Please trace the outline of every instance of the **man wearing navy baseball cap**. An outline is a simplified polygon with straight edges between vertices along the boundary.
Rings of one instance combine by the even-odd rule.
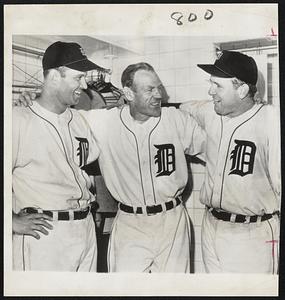
[[[44,54],[42,62],[43,70],[46,70],[56,68],[63,66],[79,71],[84,72],[92,70],[102,70],[104,69],[89,60],[88,59],[83,49],[79,44],[72,42],[65,42],[57,41],[49,46],[46,50]]]
[[[95,198],[90,191],[91,181],[88,175],[82,169],[85,165],[97,159],[99,154],[99,150],[88,125],[78,111],[69,107],[76,104],[79,100],[83,89],[88,88],[85,79],[86,71],[101,68],[88,59],[80,45],[58,41],[49,46],[45,51],[42,62],[44,73],[44,80],[41,94],[29,108],[21,107],[13,107],[13,167],[12,171],[13,181],[13,266],[15,270],[30,271],[96,271],[97,261],[97,247],[94,222],[90,210]]]
[[[214,108],[217,114],[231,116],[238,115],[246,111],[254,105],[254,96],[257,90],[256,86],[258,74],[257,66],[253,58],[239,52],[229,51],[223,51],[213,65],[211,64],[198,64],[199,67],[211,75],[210,81],[212,85],[208,93],[212,96],[214,103]],[[237,87],[232,91],[236,91],[239,99],[235,99],[229,95],[220,95],[223,90],[214,88],[220,84],[225,85],[223,91],[224,92],[232,92],[228,87]]]
[[[257,66],[253,58],[239,52],[228,51],[224,51],[220,53],[218,58],[213,65],[209,64],[198,64],[198,68],[199,67],[208,73],[214,76],[224,78],[233,78],[235,77],[243,81],[248,84],[256,85],[258,73]]]
[[[242,53],[233,51],[223,51],[213,64],[198,64],[199,68],[210,74],[210,87],[208,92],[213,102],[205,101],[189,102],[179,107],[189,112],[206,131],[206,161],[205,180],[200,192],[200,200],[205,206],[205,212],[202,225],[202,254],[206,272],[215,273],[224,272],[247,273],[267,273],[274,274],[278,273],[279,251],[279,234],[280,226],[279,215],[281,199],[280,148],[280,137],[279,110],[270,105],[258,104],[255,100],[256,86],[258,75],[258,70],[254,59]]]

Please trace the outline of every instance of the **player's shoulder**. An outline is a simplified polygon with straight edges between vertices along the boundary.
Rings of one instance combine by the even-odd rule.
[[[263,114],[261,120],[263,124],[272,125],[267,127],[269,130],[271,126],[279,126],[280,118],[280,109],[278,106],[269,104],[265,104],[263,108]]]
[[[78,110],[72,109],[71,110],[75,117],[84,118],[87,120],[91,121],[97,119],[102,115],[102,110],[100,109],[82,110]]]
[[[161,108],[161,112],[162,118],[166,118],[171,120],[176,118],[180,116],[181,115],[181,111],[177,108],[174,106],[170,106],[168,107],[163,107]]]
[[[173,106],[169,106],[171,107],[163,107],[162,110],[162,121],[164,121],[171,124],[176,124],[176,126],[180,127],[184,125],[190,119],[190,115],[188,112],[180,110],[180,109]]]
[[[180,109],[188,111],[192,109],[193,108],[201,110],[206,110],[213,111],[213,101],[209,100],[189,100],[191,101],[182,102],[180,106]]]
[[[69,108],[70,112],[72,116],[72,121],[75,122],[86,122],[86,118],[85,120],[83,113],[82,115],[81,110],[78,110],[73,108]],[[83,109],[82,112],[85,112]]]
[[[30,108],[29,107],[21,106],[16,106],[12,108],[12,113],[13,119],[22,120],[29,120],[31,118],[32,112]]]
[[[119,112],[119,108],[117,107],[116,107],[109,109],[105,108],[91,109],[87,111],[83,110],[78,110],[77,112],[84,116],[87,115],[93,117],[107,117],[115,114]]]
[[[91,127],[92,128],[94,127],[92,126],[101,127],[99,126],[105,127],[107,123],[113,122],[119,115],[119,109],[115,107],[116,108],[108,109],[104,108],[96,109],[92,109],[87,111],[83,110],[78,110],[77,113],[81,115],[87,122]]]
[[[260,118],[271,118],[278,117],[280,113],[280,110],[278,106],[270,104],[257,104],[257,113],[256,115]]]
[[[260,104],[260,106],[262,106],[263,111],[270,114],[273,113],[279,113],[280,111],[279,106],[271,104]]]
[[[166,107],[163,107],[161,108],[162,114],[167,115],[179,114],[179,109],[174,106],[170,106]]]

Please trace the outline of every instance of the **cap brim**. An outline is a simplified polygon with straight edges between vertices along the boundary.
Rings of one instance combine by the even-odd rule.
[[[228,78],[232,78],[235,77],[229,74],[228,74],[222,70],[218,68],[214,65],[206,64],[198,64],[197,66],[206,72],[212,75],[217,77]]]
[[[105,69],[99,66],[87,59],[79,61],[72,63],[71,63],[65,66],[67,67],[78,71],[85,72],[92,70],[108,71],[108,69]]]

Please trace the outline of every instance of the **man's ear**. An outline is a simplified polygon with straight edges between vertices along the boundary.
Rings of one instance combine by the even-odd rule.
[[[249,90],[249,86],[246,84],[242,84],[242,85],[238,87],[238,92],[240,99],[244,99],[248,94]]]
[[[134,97],[134,92],[128,87],[124,87],[123,90],[124,94],[128,101],[133,101],[135,96]]]
[[[55,69],[51,69],[48,75],[49,77],[50,82],[51,82],[55,85],[59,84],[60,82],[61,75],[59,71]]]

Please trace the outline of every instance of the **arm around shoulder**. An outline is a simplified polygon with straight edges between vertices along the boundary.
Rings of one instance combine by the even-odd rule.
[[[193,117],[194,117],[201,127],[202,126],[204,129],[207,118],[207,115],[213,111],[213,108],[210,100],[191,100],[191,101],[185,102],[180,105],[179,109],[188,113]]]

